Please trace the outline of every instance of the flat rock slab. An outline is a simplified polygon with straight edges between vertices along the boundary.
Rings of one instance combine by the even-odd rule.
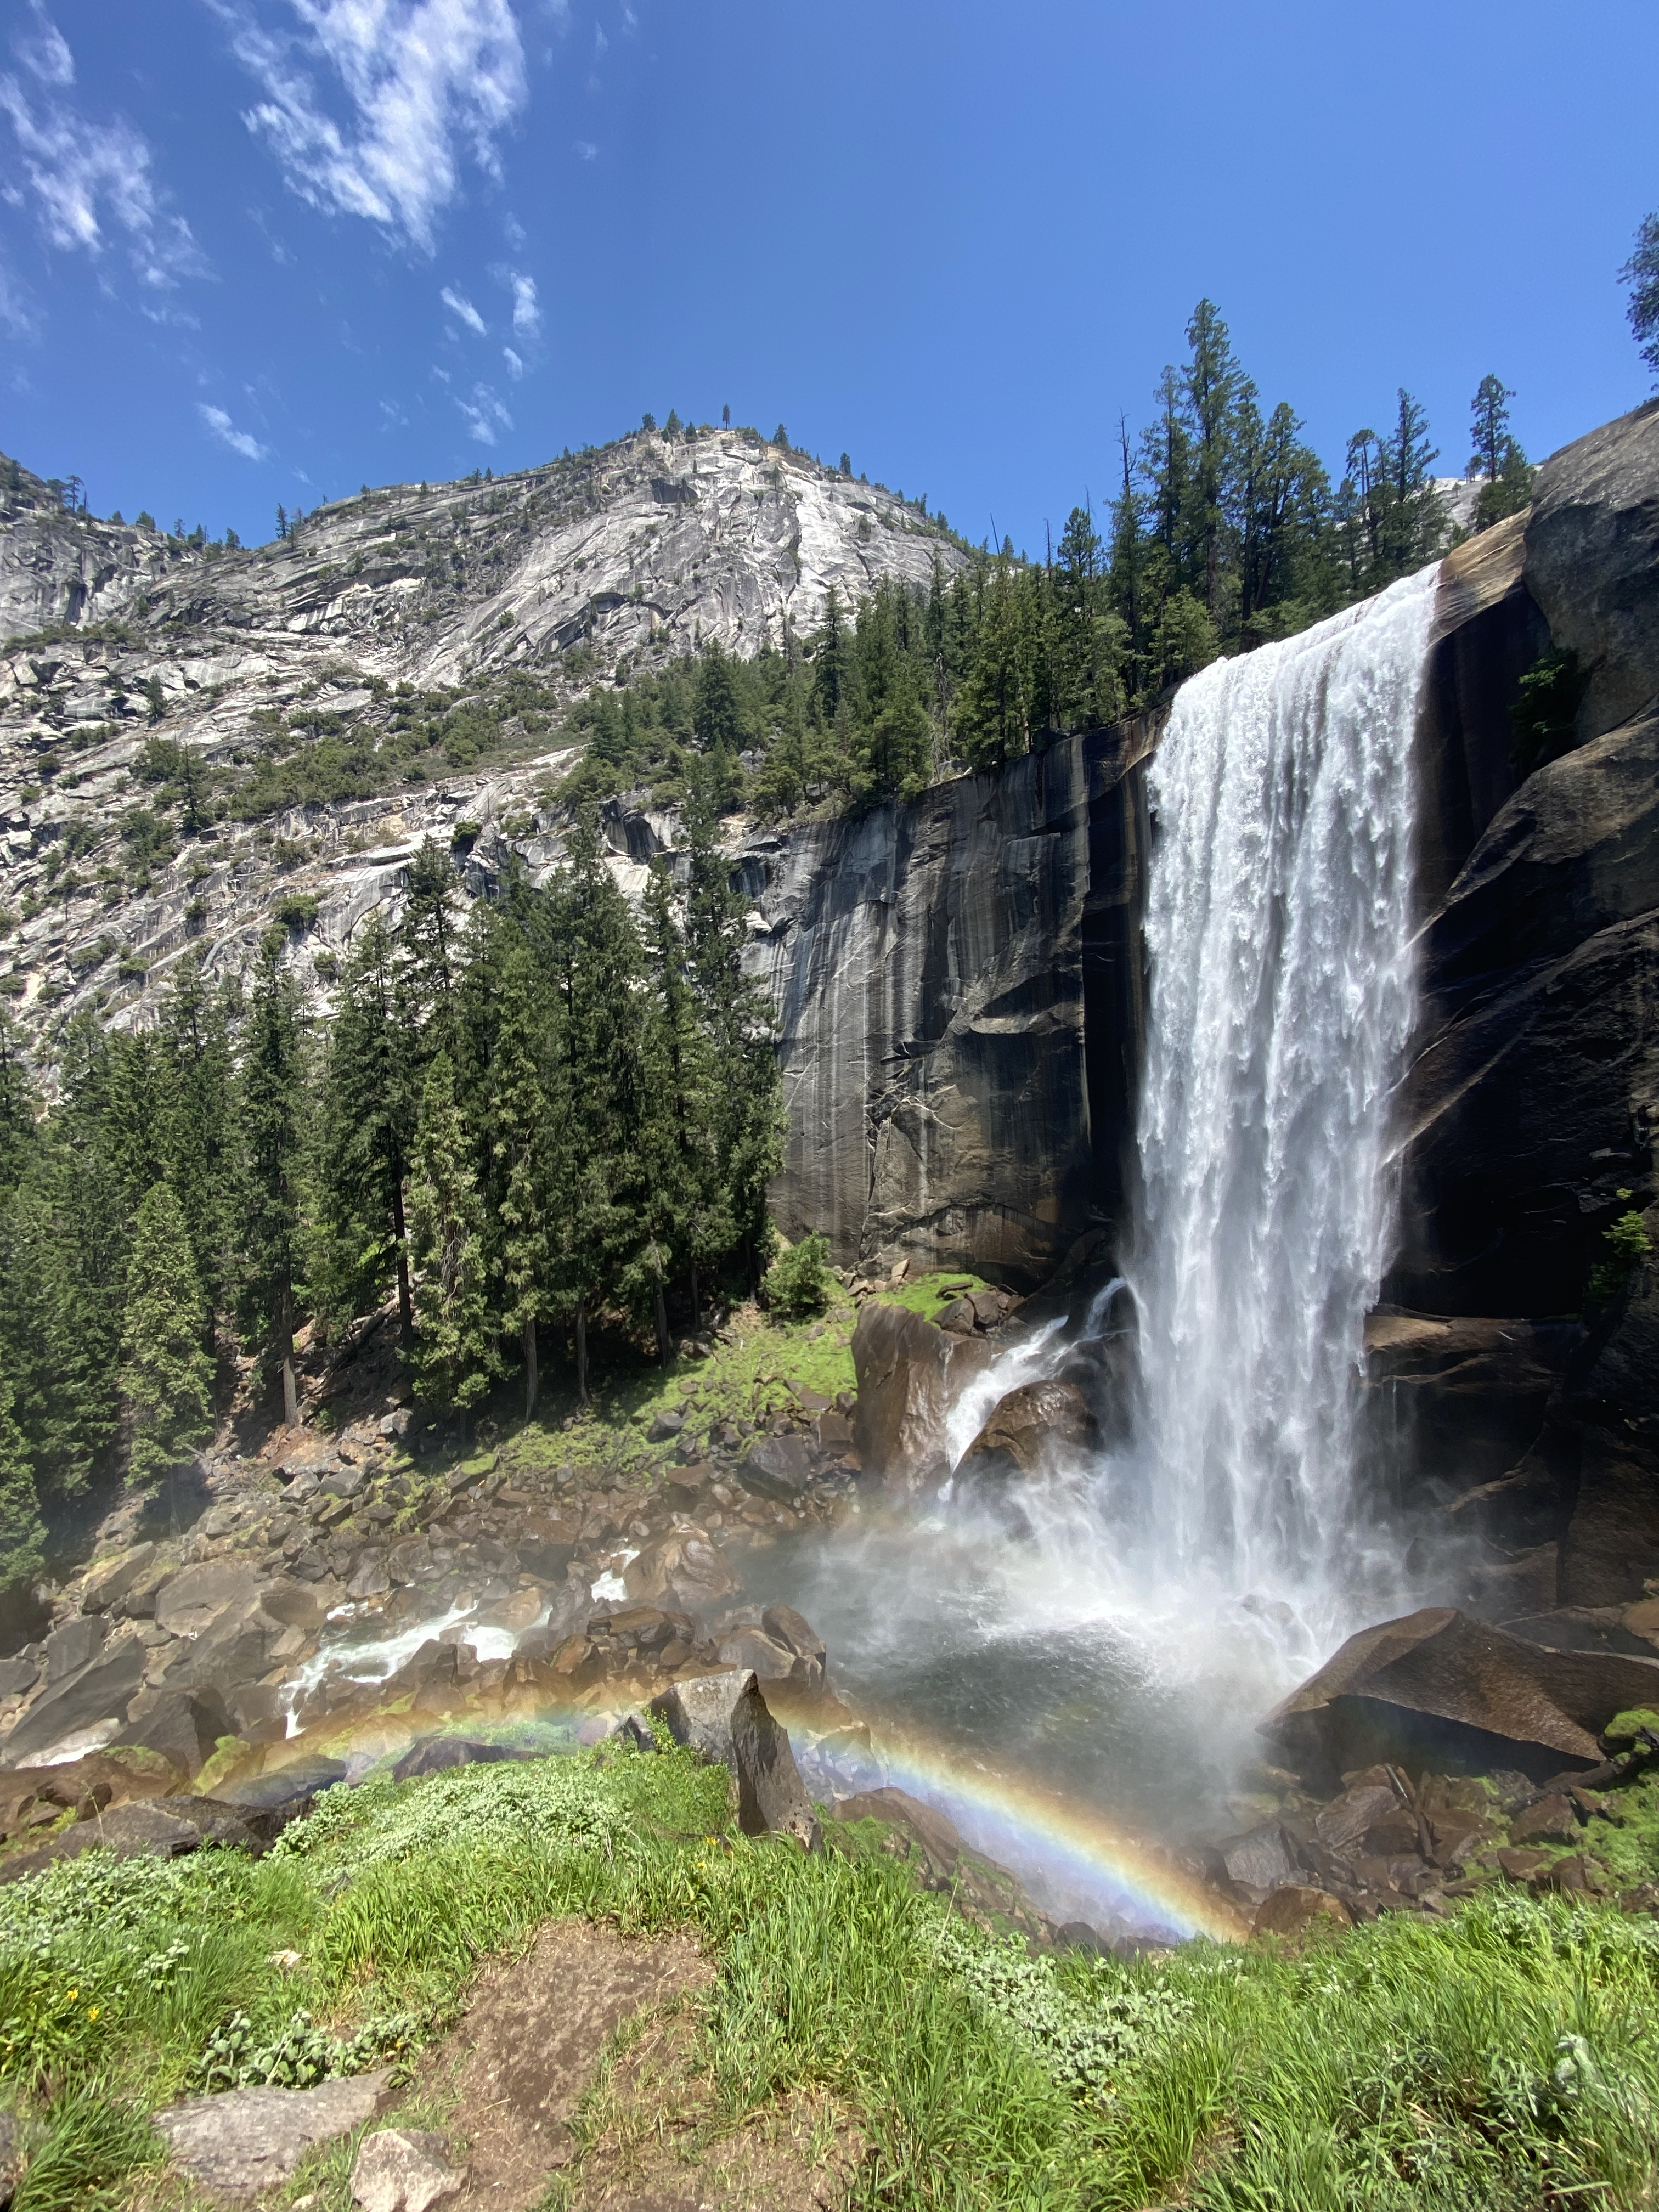
[[[98,1730],[107,1729],[100,1742],[82,1747],[99,1749],[124,1724],[128,1707],[143,1683],[146,1651],[135,1637],[129,1636],[96,1656],[58,1684],[49,1684],[6,1740],[0,1756],[9,1766],[21,1766]]]
[[[205,2191],[233,2203],[250,2197],[289,2176],[310,2148],[349,2131],[376,2115],[387,2090],[390,2069],[380,2069],[347,2079],[326,2081],[306,2091],[255,2087],[198,2098],[161,2110],[154,2116],[154,2126],[169,2142],[173,2166]]]

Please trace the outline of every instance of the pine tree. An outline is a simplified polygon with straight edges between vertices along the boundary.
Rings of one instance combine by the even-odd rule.
[[[544,921],[544,896],[515,883],[502,907],[475,908],[467,965],[462,981],[463,1031],[468,1048],[466,1105],[480,1143],[486,1272],[496,1326],[504,1340],[516,1339],[525,1380],[526,1420],[532,1414],[539,1392],[538,1325],[552,1314],[555,1225],[564,1201],[568,1107],[564,1093],[557,1004],[548,971],[527,935]]]
[[[415,1067],[422,1075],[432,1054],[453,1046],[455,944],[455,871],[448,853],[428,837],[410,861],[398,945],[397,1005],[399,1021],[410,1040]]]
[[[1185,577],[1203,602],[1212,624],[1222,619],[1222,577],[1229,549],[1229,510],[1233,487],[1237,408],[1244,384],[1231,349],[1228,328],[1212,301],[1203,298],[1195,309],[1186,331],[1191,355],[1182,378],[1192,467],[1187,511],[1182,518],[1182,538],[1188,552]]]
[[[1395,428],[1381,448],[1381,477],[1376,490],[1379,501],[1375,586],[1413,572],[1437,553],[1444,536],[1444,521],[1430,471],[1438,453],[1430,442],[1425,413],[1409,391],[1399,389]]]
[[[44,1565],[46,1530],[40,1510],[32,1462],[25,1437],[14,1417],[11,1384],[0,1376],[0,1591],[10,1592],[26,1585],[40,1574]]]
[[[206,1440],[211,1431],[212,1366],[204,1346],[207,1330],[206,1303],[201,1293],[184,1212],[170,1183],[158,1181],[147,1193],[138,1209],[128,1269],[120,1385],[131,1417],[130,1481],[143,1487],[167,1473]]]
[[[1515,395],[1495,374],[1483,377],[1471,406],[1473,451],[1465,472],[1470,479],[1483,479],[1476,503],[1475,527],[1478,532],[1521,509],[1529,502],[1534,471],[1510,431],[1507,403]]]
[[[161,1021],[161,1037],[165,1071],[163,1097],[164,1153],[167,1172],[183,1210],[197,1277],[204,1297],[204,1346],[211,1351],[216,1313],[228,1305],[230,1292],[229,1252],[235,1141],[231,1119],[234,1075],[226,1000],[209,990],[199,957],[189,953],[178,963]]]
[[[246,1156],[241,1206],[243,1254],[240,1308],[245,1337],[281,1378],[284,1422],[297,1426],[300,1409],[294,1355],[307,1229],[306,1212],[306,1163],[307,1108],[305,1026],[297,988],[283,964],[287,933],[273,927],[261,943],[243,1043],[239,1081]]]
[[[1620,272],[1620,280],[1629,287],[1628,319],[1642,358],[1659,383],[1659,212],[1647,216],[1639,226],[1632,254]]]
[[[409,1224],[417,1332],[413,1364],[421,1395],[443,1409],[466,1413],[485,1394],[494,1363],[487,1305],[482,1213],[471,1156],[472,1148],[456,1098],[453,1067],[447,1052],[440,1048],[428,1064],[422,1096],[419,1126],[410,1161]]]
[[[326,1054],[318,1118],[318,1229],[315,1271],[320,1306],[339,1322],[373,1310],[394,1282],[404,1348],[412,1341],[413,1319],[404,1212],[407,1136],[416,1118],[411,1071],[413,1037],[400,1006],[393,944],[380,915],[371,915],[342,975]]]
[[[637,929],[615,883],[601,862],[593,818],[580,817],[570,841],[570,866],[549,913],[549,963],[559,998],[568,1113],[564,1176],[553,1237],[553,1282],[559,1309],[570,1316],[575,1340],[579,1396],[586,1396],[586,1334],[589,1318],[649,1232],[641,1231],[640,1133],[645,1113],[646,1073],[641,1046],[641,957]]]
[[[24,1059],[22,1034],[8,1010],[0,1006],[0,1191],[15,1186],[35,1143],[36,1101]]]

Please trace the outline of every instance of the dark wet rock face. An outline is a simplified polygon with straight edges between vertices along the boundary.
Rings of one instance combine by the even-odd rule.
[[[1543,1776],[1575,1765],[1589,1771],[1602,1761],[1599,1735],[1620,1713],[1659,1702],[1659,1661],[1610,1654],[1552,1650],[1446,1609],[1434,1607],[1360,1632],[1261,1723],[1262,1731],[1308,1773],[1340,1774],[1380,1761],[1419,1771],[1429,1767],[1477,1773],[1504,1768]]]
[[[787,1236],[823,1231],[842,1265],[913,1254],[930,1267],[963,1267],[1023,1289],[1042,1282],[1104,1216],[1121,1218],[1126,1150],[1133,1146],[1134,1046],[1142,980],[1134,942],[1146,828],[1140,769],[1154,732],[1139,723],[1056,741],[1001,769],[951,780],[920,797],[755,845],[759,915],[765,927],[750,956],[778,1006],[792,1126],[773,1203]]]
[[[1659,1117],[1659,1037],[1650,1016],[1659,989],[1659,404],[1651,404],[1567,447],[1544,466],[1529,514],[1469,542],[1444,563],[1419,744],[1423,1021],[1405,1092],[1401,1251],[1371,1329],[1370,1377],[1386,1462],[1414,1476],[1416,1502],[1446,1510],[1474,1543],[1457,1551],[1458,1596],[1496,1622],[1553,1607],[1631,1604],[1659,1571],[1659,1269],[1640,1267],[1596,1291],[1592,1272],[1610,1257],[1604,1232],[1632,1211],[1659,1244],[1651,1141]],[[1509,716],[1523,673],[1548,649],[1577,655],[1583,694],[1530,775]]]
[[[860,1312],[851,1346],[859,1389],[852,1432],[860,1463],[866,1471],[898,1485],[913,1485],[949,1474],[945,1431],[947,1416],[966,1381],[982,1364],[986,1349],[975,1339],[948,1332],[906,1308],[870,1301]]]
[[[1099,1441],[1097,1422],[1080,1387],[1060,1380],[1044,1380],[1020,1386],[1002,1398],[959,1463],[958,1483],[988,1483],[1036,1476],[1068,1455],[1094,1450]]]

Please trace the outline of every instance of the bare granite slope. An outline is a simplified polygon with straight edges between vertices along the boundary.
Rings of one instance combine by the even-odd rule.
[[[549,794],[572,755],[556,743],[560,708],[586,689],[713,639],[744,655],[815,625],[832,587],[848,605],[886,574],[920,583],[963,562],[957,541],[898,496],[824,469],[806,457],[737,431],[673,439],[647,433],[496,482],[387,487],[319,510],[289,539],[234,550],[66,512],[52,489],[21,470],[0,501],[0,992],[35,1036],[90,1000],[118,1019],[144,1019],[179,951],[196,943],[212,973],[241,967],[279,902],[316,899],[317,918],[295,933],[302,967],[338,952],[369,907],[395,902],[404,861],[428,833],[475,850],[470,888],[478,890],[510,843],[538,868],[560,851]],[[149,854],[133,811],[155,803],[133,772],[152,733],[222,773],[246,775],[296,714],[331,727],[395,732],[398,690],[496,700],[517,680],[532,684],[538,711],[501,721],[487,774],[440,772],[374,796],[292,806],[252,823],[226,818],[191,836],[173,832]]]

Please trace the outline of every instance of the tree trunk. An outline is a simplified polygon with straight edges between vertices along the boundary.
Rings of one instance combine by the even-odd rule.
[[[586,1297],[579,1297],[576,1307],[574,1328],[578,1398],[580,1403],[586,1405],[589,1401]]]
[[[653,1317],[660,1364],[666,1369],[670,1363],[671,1344],[664,1292],[659,1284],[653,1293]]]
[[[525,1418],[527,1422],[533,1415],[538,1395],[538,1376],[536,1318],[532,1314],[526,1316],[523,1327],[523,1352],[526,1381],[526,1405]]]
[[[695,1261],[689,1267],[692,1331],[695,1335],[701,1328],[701,1315],[698,1274]]]
[[[402,1188],[400,1181],[393,1190],[393,1220],[397,1252],[397,1273],[400,1335],[404,1349],[406,1352],[413,1342],[412,1302],[407,1255],[404,1213]]]
[[[295,1429],[301,1425],[296,1377],[294,1363],[292,1316],[289,1303],[285,1297],[276,1334],[276,1346],[282,1377],[285,1425]]]

